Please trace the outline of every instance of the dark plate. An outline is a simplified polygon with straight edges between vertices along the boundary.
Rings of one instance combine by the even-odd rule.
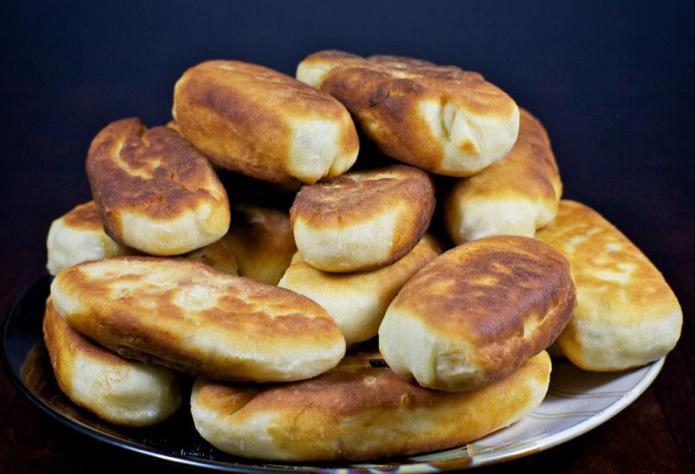
[[[210,445],[198,435],[194,428],[185,402],[176,415],[161,424],[148,428],[129,429],[108,424],[72,403],[59,389],[52,372],[46,349],[43,343],[41,326],[45,302],[49,292],[51,277],[45,276],[35,282],[19,296],[7,315],[4,324],[1,350],[5,367],[15,388],[46,414],[61,423],[83,434],[112,445],[142,454],[181,464],[230,472],[305,471],[315,471],[336,466],[300,466],[253,463],[226,455]]]
[[[58,389],[42,339],[42,318],[51,280],[48,275],[39,279],[17,298],[5,320],[0,348],[4,365],[14,386],[32,403],[55,420],[83,434],[114,446],[170,462],[226,472],[337,472],[376,472],[380,471],[423,472],[458,469],[505,461],[535,453],[567,441],[603,423],[631,403],[649,386],[661,369],[663,359],[641,368],[617,373],[597,373],[583,372],[564,360],[555,360],[549,391],[542,404],[522,420],[509,427],[469,444],[444,451],[372,464],[329,463],[315,464],[269,464],[233,457],[214,448],[199,436],[194,428],[187,403],[170,419],[154,427],[131,429],[108,424],[74,404]],[[190,391],[191,379],[185,388]],[[185,401],[191,393],[184,393]]]
[[[181,409],[170,419],[153,427],[132,429],[110,425],[72,403],[59,389],[53,375],[42,335],[42,320],[52,278],[46,275],[38,279],[16,299],[4,321],[1,347],[3,363],[11,381],[17,390],[36,406],[56,421],[83,434],[109,444],[138,453],[179,464],[229,472],[322,472],[348,468],[353,472],[368,471],[367,467],[350,466],[326,463],[310,465],[261,463],[233,457],[218,450],[201,438],[194,428],[187,403],[183,403]],[[423,465],[414,461],[402,460],[397,462],[373,465],[368,468],[393,471],[405,464]],[[191,381],[185,384],[184,401],[189,398]]]

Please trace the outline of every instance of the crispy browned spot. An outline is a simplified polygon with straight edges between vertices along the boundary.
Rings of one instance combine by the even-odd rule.
[[[374,56],[366,58],[338,51],[325,51],[310,55],[304,61],[308,63],[326,61],[332,65],[319,88],[337,98],[357,118],[366,134],[375,140],[385,154],[425,169],[441,159],[441,146],[420,114],[419,107],[423,101],[432,101],[444,104],[451,101],[460,104],[470,112],[478,115],[507,117],[511,116],[516,106],[513,100],[504,92],[484,79],[479,73],[466,71],[454,66],[439,66],[426,61],[396,56]]]
[[[304,186],[297,195],[290,211],[290,217],[293,224],[299,217],[309,226],[319,228],[347,228],[393,209],[405,206],[409,210],[403,212],[397,223],[391,261],[396,261],[412,249],[422,237],[429,226],[435,207],[434,185],[431,178],[425,171],[400,164],[374,170],[361,172],[353,172],[313,185]]]
[[[80,353],[87,354],[93,359],[102,361],[111,365],[127,365],[131,363],[111,352],[96,345],[70,327],[55,311],[49,298],[46,303],[43,325],[44,340],[50,356],[51,363],[56,374],[61,374],[56,378],[64,392],[70,387],[63,387],[63,381],[72,379],[72,367],[64,364],[66,360],[71,359],[73,354]]]
[[[74,229],[97,230],[102,230],[103,226],[100,219],[96,205],[94,201],[91,201],[77,206],[63,216],[63,221],[66,226]]]
[[[239,274],[271,284],[277,284],[285,270],[289,266],[292,256],[296,250],[288,213],[276,209],[247,205],[236,205],[233,210],[230,229],[228,234],[224,239],[235,254],[239,268]]]
[[[428,264],[405,285],[391,305],[416,316],[432,331],[444,337],[465,340],[475,352],[479,363],[487,373],[485,381],[489,382],[510,373],[531,356],[548,347],[566,326],[575,304],[575,289],[569,264],[563,256],[548,245],[531,238],[511,236],[496,236],[469,242],[446,252]]]
[[[209,350],[206,345],[190,341],[200,331],[215,331],[242,355],[258,351],[264,355],[334,347],[342,338],[339,329],[322,308],[312,300],[288,290],[219,272],[204,264],[183,259],[166,259],[143,257],[124,257],[80,264],[62,271],[56,278],[62,292],[80,300],[83,311],[66,316],[70,325],[121,355],[159,364],[186,372],[236,380],[253,379],[253,374],[243,361],[230,361],[228,355]],[[198,308],[196,300],[205,304]],[[177,298],[185,299],[177,304]]]
[[[359,145],[356,132],[344,107],[332,97],[283,74],[263,66],[237,61],[214,60],[201,63],[187,70],[177,84],[175,92],[175,113],[177,125],[185,136],[190,140],[217,165],[247,175],[274,182],[288,182],[295,178],[289,174],[286,164],[292,142],[289,119],[301,119],[322,118],[344,124],[340,145],[343,153],[354,153]]]
[[[258,388],[250,390],[212,383],[205,385],[202,397],[210,408],[224,412],[233,413],[230,404],[237,404],[242,397],[249,401],[253,397],[253,410],[257,411],[278,409],[283,410],[301,409],[307,407],[321,411],[324,416],[337,420],[369,408],[385,410],[406,407],[412,408],[432,406],[451,400],[466,398],[472,392],[448,392],[424,388],[413,381],[398,375],[385,365],[373,366],[372,361],[383,360],[377,350],[347,355],[337,367],[315,378],[288,384],[272,384],[262,390]],[[227,400],[221,396],[226,393],[237,395]],[[531,365],[537,364],[541,361],[534,360]]]
[[[641,320],[644,312],[656,314],[661,312],[671,314],[678,303],[672,291],[663,276],[647,257],[621,232],[596,211],[576,201],[561,200],[557,218],[538,232],[538,238],[551,245],[565,255],[572,265],[573,274],[585,304],[598,305],[603,304],[612,308],[612,318],[624,317],[626,322]],[[591,318],[588,313],[584,317]]]
[[[414,213],[418,216],[418,222],[427,225],[434,208],[434,189],[432,181],[428,174],[415,168],[399,164],[375,170],[360,172],[353,172],[313,185],[304,185],[297,195],[290,211],[292,221],[301,215],[311,226],[333,225],[339,219],[348,224],[353,218],[357,223],[392,207],[405,203],[412,205]]]
[[[267,416],[273,421],[268,424],[268,434],[279,448],[286,449],[299,459],[373,459],[381,457],[438,450],[462,444],[505,426],[522,414],[537,395],[537,387],[547,384],[550,370],[550,359],[545,352],[531,359],[512,375],[478,390],[467,392],[446,392],[427,389],[397,375],[389,367],[374,366],[373,360],[382,360],[379,353],[369,351],[346,356],[335,369],[309,380],[260,388],[237,385],[225,385],[203,380],[196,382],[195,404],[219,415],[220,422],[243,427]]]
[[[175,217],[188,210],[196,208],[207,200],[213,206],[228,206],[226,193],[208,161],[172,128],[164,127],[145,128],[138,118],[130,118],[113,122],[99,132],[90,145],[86,166],[91,189],[106,232],[115,240],[124,244],[122,225],[116,213],[123,211],[135,212],[160,221]]]

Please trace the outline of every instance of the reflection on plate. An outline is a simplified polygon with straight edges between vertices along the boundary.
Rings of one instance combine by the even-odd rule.
[[[348,469],[352,471],[427,472],[458,469],[505,461],[538,452],[574,438],[606,421],[632,402],[651,384],[663,365],[663,359],[642,368],[616,373],[592,373],[579,370],[563,359],[554,359],[549,393],[539,407],[519,422],[484,438],[461,447],[434,453],[373,463],[279,464],[257,462],[233,457],[216,450],[196,434],[185,404],[175,416],[158,426],[142,429],[130,429],[107,424],[71,403],[59,390],[53,377],[45,348],[42,342],[41,324],[45,300],[49,292],[50,278],[46,276],[38,280],[16,300],[5,321],[2,342],[3,362],[16,388],[39,408],[66,426],[104,442],[126,449],[173,462],[231,472],[268,471],[334,471]]]

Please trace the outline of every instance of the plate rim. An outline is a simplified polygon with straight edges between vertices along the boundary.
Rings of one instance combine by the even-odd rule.
[[[43,274],[35,279],[16,295],[9,308],[4,315],[0,340],[0,349],[2,366],[13,387],[33,405],[55,422],[72,429],[84,436],[103,442],[110,446],[169,463],[222,472],[232,472],[236,473],[251,472],[263,473],[270,472],[321,472],[325,473],[352,472],[383,472],[376,463],[365,462],[341,466],[302,466],[298,464],[270,464],[266,466],[223,462],[209,459],[201,460],[192,457],[169,454],[143,444],[116,438],[96,430],[76,420],[71,419],[54,410],[28,389],[15,372],[9,360],[7,348],[7,338],[12,319],[16,314],[18,306],[25,301],[28,293],[44,280],[53,277],[47,274]],[[576,438],[601,425],[618,414],[631,404],[649,388],[660,372],[665,362],[666,356],[636,369],[647,369],[637,383],[624,395],[604,409],[582,421],[550,436],[531,442],[492,458],[486,457],[485,453],[470,455],[468,468],[497,464],[514,460],[547,450]],[[393,463],[406,468],[408,473],[431,472],[433,467],[426,461],[415,461],[407,464]],[[445,465],[436,467],[440,471],[460,469],[461,465],[449,468]],[[296,470],[300,466],[308,469]]]
[[[493,459],[484,459],[480,462],[476,462],[474,453],[471,457],[472,467],[496,464],[516,459],[547,450],[576,438],[603,424],[618,414],[639,398],[651,385],[661,371],[665,362],[666,356],[634,369],[647,369],[631,390],[607,407],[579,423],[552,435],[525,446],[520,447]]]

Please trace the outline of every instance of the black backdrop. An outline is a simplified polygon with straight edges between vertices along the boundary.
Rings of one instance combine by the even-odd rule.
[[[7,299],[41,272],[45,264],[45,235],[51,220],[90,196],[83,168],[86,149],[93,135],[108,122],[127,116],[139,116],[150,126],[169,119],[173,83],[185,68],[207,58],[231,58],[257,62],[291,74],[304,55],[323,48],[338,48],[362,54],[386,53],[408,55],[479,71],[537,115],[548,128],[563,177],[566,195],[592,205],[622,229],[660,267],[682,301],[686,321],[683,338],[664,369],[656,394],[674,435],[679,452],[693,452],[691,430],[693,379],[687,373],[695,365],[692,326],[688,319],[693,310],[695,243],[694,191],[695,114],[695,2],[587,1],[572,2],[540,1],[380,2],[374,1],[200,2],[196,1],[42,2],[0,1],[1,106],[0,153],[0,255]]]
[[[90,138],[109,121],[127,116],[139,116],[150,126],[169,119],[173,84],[184,68],[209,58],[236,58],[263,64],[291,74],[304,55],[323,48],[338,48],[362,54],[385,53],[409,55],[479,71],[537,115],[548,128],[563,176],[566,194],[596,207],[639,243],[669,275],[668,249],[658,248],[644,229],[675,234],[683,225],[692,228],[695,215],[689,200],[695,180],[691,162],[695,157],[693,114],[695,110],[694,2],[635,2],[475,1],[447,2],[307,1],[247,2],[71,2],[53,4],[26,1],[2,2],[2,119],[2,164],[0,200],[3,204],[2,242],[21,241],[41,253],[44,235],[26,235],[27,221],[43,221],[46,229],[51,219],[89,196],[82,164]]]

